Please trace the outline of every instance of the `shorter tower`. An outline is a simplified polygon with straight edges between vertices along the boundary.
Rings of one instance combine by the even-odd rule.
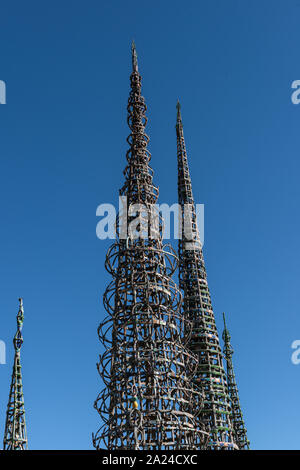
[[[195,384],[199,386],[204,394],[204,405],[199,412],[206,424],[210,435],[208,450],[233,450],[237,448],[234,438],[234,434],[230,416],[231,412],[230,401],[227,391],[226,375],[223,365],[223,358],[209,290],[201,242],[198,230],[196,210],[192,189],[192,185],[184,136],[180,105],[178,101],[177,106],[177,121],[176,125],[177,145],[178,177],[178,202],[181,208],[182,223],[178,249],[179,257],[179,285],[184,295],[183,312],[185,320],[192,322],[192,329],[187,345],[190,350],[198,359],[198,363],[196,373],[193,379]],[[197,408],[196,402],[193,409]]]
[[[17,331],[13,341],[15,352],[13,370],[8,404],[7,409],[5,429],[3,445],[3,450],[28,450],[28,445],[25,418],[25,413],[22,380],[20,356],[20,350],[23,342],[22,331],[24,316],[23,302],[21,298],[19,300],[19,310],[17,316]]]
[[[247,430],[246,430],[241,409],[236,381],[233,367],[232,356],[234,352],[230,342],[231,337],[226,325],[225,315],[223,312],[224,328],[223,335],[224,347],[223,351],[226,362],[227,370],[227,378],[228,390],[231,402],[232,414],[232,423],[234,431],[235,441],[238,446],[240,450],[246,450],[250,449],[250,443],[247,437]]]

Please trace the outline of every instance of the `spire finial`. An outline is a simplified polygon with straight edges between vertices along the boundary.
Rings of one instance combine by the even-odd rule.
[[[132,67],[134,72],[136,72],[138,71],[138,67],[137,56],[136,48],[134,40],[132,40],[131,48],[132,52]]]
[[[225,315],[224,311],[223,313],[223,317],[224,327],[222,338],[223,337],[224,342],[230,342],[231,338],[231,336],[227,327]]]
[[[24,316],[23,299],[19,297],[19,309],[17,315],[17,331],[13,341],[14,345],[16,351],[19,351],[23,342],[22,331],[23,324],[24,320]]]
[[[224,325],[224,329],[227,329],[226,322],[225,314],[223,311],[223,319]]]
[[[178,122],[182,123],[181,112],[181,106],[178,98],[176,107],[177,109],[177,122],[180,123]]]

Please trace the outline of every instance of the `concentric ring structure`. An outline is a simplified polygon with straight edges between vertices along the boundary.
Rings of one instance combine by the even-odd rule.
[[[234,352],[233,348],[231,344],[231,337],[229,331],[227,327],[225,318],[225,314],[223,313],[224,328],[222,338],[223,336],[224,346],[223,351],[226,362],[227,368],[227,377],[228,389],[231,402],[231,416],[234,432],[235,440],[240,450],[250,450],[250,443],[247,437],[247,431],[243,417],[239,397],[238,389],[235,376],[233,365],[232,357]]]
[[[208,435],[203,431],[199,415],[202,405],[202,396],[197,387],[192,385],[192,379],[197,368],[197,358],[184,347],[190,327],[190,322],[185,320],[180,311],[181,300],[179,292],[171,277],[177,265],[177,257],[171,248],[162,244],[162,224],[153,207],[158,197],[158,190],[152,183],[153,172],[149,165],[150,155],[147,146],[149,139],[145,132],[146,121],[146,106],[141,93],[141,76],[138,71],[136,49],[132,44],[132,73],[130,77],[131,89],[128,104],[128,124],[131,131],[128,140],[127,165],[124,172],[126,182],[119,193],[125,202],[123,211],[118,217],[116,241],[107,252],[106,268],[113,278],[104,295],[104,305],[108,315],[99,326],[99,337],[106,350],[100,357],[98,369],[105,386],[94,403],[104,423],[93,438],[95,448],[148,450],[165,449],[194,449],[204,447]],[[127,235],[124,239],[124,226],[127,222]],[[155,222],[150,226],[149,222],[151,215]]]
[[[28,446],[25,418],[24,398],[23,393],[22,378],[20,356],[20,352],[23,341],[22,332],[24,317],[23,301],[20,297],[19,302],[19,310],[17,316],[17,331],[13,341],[15,352],[14,361],[11,384],[8,404],[7,409],[3,446],[3,450],[26,450]]]
[[[207,447],[212,450],[228,450],[237,448],[234,438],[232,424],[230,418],[231,411],[224,368],[222,360],[223,359],[208,286],[201,242],[199,236],[196,213],[183,130],[180,106],[178,101],[177,106],[177,121],[176,126],[177,144],[178,180],[178,202],[181,208],[182,224],[182,232],[179,241],[179,285],[184,295],[183,312],[186,320],[192,321],[192,331],[188,347],[198,358],[198,364],[194,380],[202,389],[204,393],[204,406],[201,413],[210,431],[210,440]]]

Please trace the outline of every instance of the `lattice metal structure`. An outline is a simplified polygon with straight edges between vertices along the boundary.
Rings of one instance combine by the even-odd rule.
[[[189,346],[190,350],[198,356],[198,365],[194,381],[203,389],[205,396],[204,408],[202,414],[210,431],[210,439],[208,448],[214,450],[222,449],[227,450],[237,448],[233,434],[233,430],[230,418],[231,408],[227,389],[226,376],[223,366],[221,349],[211,301],[201,243],[198,230],[195,206],[189,169],[183,129],[180,105],[178,101],[177,106],[177,121],[176,125],[177,143],[178,177],[178,201],[181,208],[182,220],[182,235],[179,241],[179,285],[184,295],[183,310],[185,318],[192,322],[193,326]]]
[[[158,190],[153,184],[153,172],[149,164],[151,156],[147,148],[149,139],[144,130],[147,122],[145,101],[141,94],[141,76],[138,70],[136,48],[132,44],[132,72],[130,77],[131,89],[128,104],[128,124],[131,132],[128,138],[127,165],[124,172],[125,183],[119,193],[124,202],[123,212],[118,216],[116,241],[109,249],[106,258],[106,268],[113,278],[104,295],[104,305],[108,315],[100,325],[98,331],[100,340],[107,350],[101,355],[98,370],[105,386],[94,403],[104,423],[93,438],[95,448],[148,450],[165,449],[193,449],[205,447],[207,435],[202,429],[198,414],[202,406],[202,396],[197,387],[191,384],[197,367],[197,358],[184,347],[191,326],[189,320],[184,319],[180,312],[181,298],[178,288],[171,277],[177,266],[177,258],[170,246],[162,246],[162,223],[153,209],[158,197]],[[131,229],[136,220],[134,204],[143,204],[137,210],[139,214],[136,230]],[[124,238],[124,222],[127,218],[128,236]],[[154,216],[155,223],[149,228],[150,215]]]
[[[3,445],[3,450],[28,450],[28,443],[26,430],[25,415],[24,400],[21,369],[20,352],[23,341],[22,332],[24,317],[23,301],[20,297],[19,302],[19,308],[17,316],[17,331],[13,341],[15,352],[11,384],[8,404],[7,408],[5,429]]]
[[[243,415],[241,409],[238,390],[233,366],[232,358],[234,351],[231,345],[231,337],[226,324],[225,315],[223,312],[224,327],[223,334],[224,348],[223,350],[227,368],[227,380],[229,395],[230,396],[232,413],[231,416],[234,432],[235,437],[235,441],[241,450],[246,450],[250,449],[250,443],[247,437],[247,430],[243,419]]]

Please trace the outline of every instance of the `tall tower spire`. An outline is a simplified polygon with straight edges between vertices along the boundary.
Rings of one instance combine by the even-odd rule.
[[[131,48],[132,52],[132,71],[134,72],[138,72],[138,66],[137,55],[135,43],[133,40],[132,42]]]
[[[209,449],[233,449],[237,448],[233,438],[233,431],[230,419],[230,403],[227,391],[226,377],[222,361],[222,355],[208,285],[201,243],[198,230],[194,200],[183,131],[180,103],[177,102],[177,121],[176,125],[178,170],[178,200],[182,213],[182,236],[179,242],[179,285],[184,295],[183,311],[186,319],[192,321],[193,327],[189,347],[192,352],[196,354],[199,360],[196,375],[194,379],[204,392],[205,396],[204,408],[202,414],[207,423],[210,434]]]
[[[227,377],[228,389],[230,397],[232,410],[232,421],[235,437],[235,441],[240,449],[243,450],[250,449],[250,443],[247,437],[247,432],[243,418],[239,398],[238,390],[237,386],[233,367],[232,356],[234,351],[231,345],[231,337],[226,325],[225,314],[223,312],[224,327],[223,336],[224,346],[223,350],[226,362],[227,368]]]
[[[106,258],[106,268],[113,278],[104,295],[104,305],[108,315],[99,326],[99,338],[106,350],[100,358],[98,369],[105,386],[94,404],[104,423],[93,438],[94,446],[99,450],[103,445],[109,449],[195,449],[203,446],[206,436],[193,413],[193,404],[197,402],[197,409],[201,409],[202,397],[191,381],[197,365],[197,359],[184,346],[183,330],[189,326],[180,313],[180,296],[176,285],[171,277],[177,266],[176,254],[162,244],[162,225],[156,216],[156,223],[149,228],[153,207],[158,197],[158,190],[153,184],[153,172],[149,165],[151,156],[147,146],[149,139],[144,130],[147,122],[145,101],[141,93],[141,76],[138,71],[135,46],[132,46],[133,70],[130,77],[131,89],[128,104],[128,124],[131,132],[128,138],[127,165],[124,172],[125,182],[120,192],[124,204],[123,213],[118,215],[117,240],[109,249]],[[124,227],[119,226],[127,219],[128,231],[124,238]]]
[[[22,379],[20,357],[20,350],[23,342],[22,331],[24,316],[23,302],[21,298],[19,300],[19,308],[17,316],[17,331],[13,341],[15,351],[11,385],[7,409],[5,429],[3,445],[3,450],[26,450],[28,446],[25,418],[24,398],[23,393]]]

